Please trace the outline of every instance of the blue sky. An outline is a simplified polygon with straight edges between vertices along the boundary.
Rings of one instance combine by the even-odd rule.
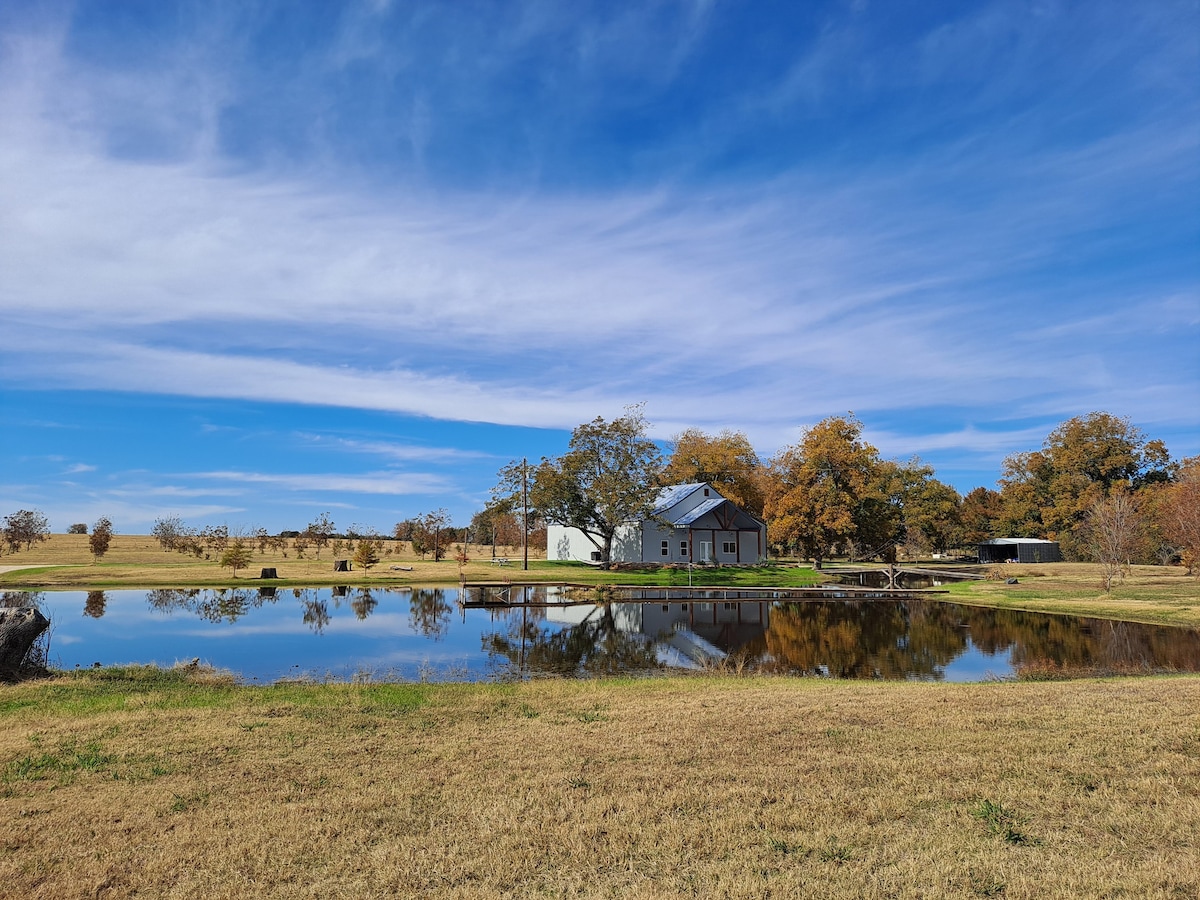
[[[337,524],[379,527],[442,505],[464,524],[508,459],[562,452],[571,426],[641,401],[659,439],[689,427],[742,429],[767,456],[825,416],[853,411],[885,458],[920,456],[960,490],[994,483],[1006,454],[1035,448],[1060,420],[1099,409],[1127,417],[1179,457],[1200,453],[1200,15],[1195,2],[773,3],[97,2],[0,2],[0,513],[34,505],[59,529],[107,514],[121,532],[145,531],[160,514],[245,529],[301,527],[327,509]]]

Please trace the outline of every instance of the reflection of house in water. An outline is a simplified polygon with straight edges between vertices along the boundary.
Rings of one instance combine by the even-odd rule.
[[[727,656],[751,645],[761,648],[768,623],[770,603],[766,601],[744,602],[700,601],[666,603],[613,603],[609,605],[613,623],[619,632],[653,645],[659,662],[667,666],[682,668],[698,668],[724,660]],[[603,614],[604,608],[593,604],[546,608],[546,621],[571,626],[579,626]]]

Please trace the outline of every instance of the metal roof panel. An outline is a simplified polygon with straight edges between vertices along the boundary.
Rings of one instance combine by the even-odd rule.
[[[656,504],[652,514],[659,515],[685,498],[691,493],[705,485],[701,483],[690,483],[668,486],[661,489],[656,499]]]
[[[690,525],[705,515],[728,501],[720,497],[712,497],[703,502],[674,521],[673,524],[678,525]]]

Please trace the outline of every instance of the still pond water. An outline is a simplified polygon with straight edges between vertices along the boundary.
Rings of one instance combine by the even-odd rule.
[[[223,589],[76,591],[5,595],[3,605],[35,602],[52,621],[48,659],[59,668],[139,663],[167,665],[196,658],[255,683],[294,677],[325,679],[488,680],[547,674],[578,676],[662,672],[720,666],[747,671],[844,678],[968,681],[1013,677],[1032,668],[1059,668],[1074,672],[1200,671],[1200,630],[971,607],[931,600],[810,600],[796,603],[696,601],[485,609],[460,606],[460,591],[448,588]]]

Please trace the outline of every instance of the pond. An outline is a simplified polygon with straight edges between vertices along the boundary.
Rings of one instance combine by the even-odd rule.
[[[934,600],[682,601],[477,608],[461,605],[457,588],[324,588],[300,589],[212,589],[77,591],[4,594],[0,604],[36,603],[51,620],[49,662],[60,669],[144,662],[165,665],[196,659],[258,683],[296,677],[330,680],[484,680],[546,675],[648,674],[711,668],[821,677],[969,681],[1053,673],[1200,671],[1200,630],[972,607]],[[529,595],[536,602],[556,599],[541,587]]]

